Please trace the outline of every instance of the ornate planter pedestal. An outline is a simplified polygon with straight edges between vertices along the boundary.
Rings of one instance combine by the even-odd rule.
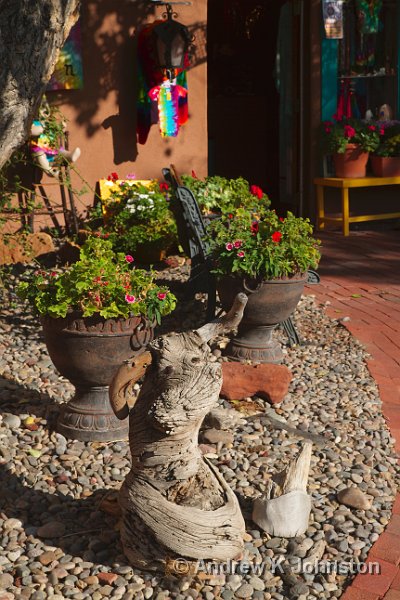
[[[237,335],[232,339],[225,350],[225,354],[230,360],[239,361],[248,360],[252,362],[267,363],[281,363],[283,356],[280,345],[272,336],[273,331],[279,323],[287,319],[295,309],[301,297],[307,277],[300,276],[292,279],[263,281],[257,285],[252,285],[242,279],[231,277],[223,277],[218,283],[218,292],[222,305],[225,311],[232,305],[233,299],[238,292],[245,291],[249,297],[242,320],[239,326]]]
[[[65,318],[41,317],[45,342],[51,359],[58,371],[76,387],[76,394],[67,404],[63,405],[56,429],[65,436],[82,441],[114,441],[126,439],[128,435],[128,419],[121,421],[114,416],[109,400],[109,385],[118,369],[124,361],[141,353],[153,338],[153,328],[144,317],[133,317],[126,319],[107,319],[97,316],[82,318],[78,313],[72,313]]]

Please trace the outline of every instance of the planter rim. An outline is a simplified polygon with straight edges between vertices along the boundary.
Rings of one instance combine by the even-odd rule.
[[[249,278],[245,276],[241,277],[230,275],[224,275],[220,276],[219,281],[222,281],[222,279],[227,278],[235,280],[239,282],[246,280],[249,281],[254,281],[259,283],[257,284],[286,284],[297,283],[302,282],[307,280],[307,273],[283,279],[276,278],[272,279],[265,279]]]
[[[155,324],[150,322],[148,318],[143,315],[133,315],[127,318],[121,317],[105,318],[98,315],[93,315],[89,317],[82,317],[82,314],[78,312],[71,312],[65,317],[52,317],[49,315],[41,315],[40,320],[42,327],[53,326],[64,335],[74,336],[99,337],[116,337],[131,336],[135,330],[150,329],[154,328]],[[132,320],[131,327],[122,329],[121,326]]]

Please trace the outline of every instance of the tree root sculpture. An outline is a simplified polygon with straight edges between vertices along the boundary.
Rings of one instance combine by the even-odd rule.
[[[119,497],[122,513],[121,537],[125,555],[134,566],[150,570],[165,569],[175,558],[227,560],[240,556],[243,548],[244,521],[236,497],[217,470],[202,455],[198,447],[198,433],[204,417],[216,406],[222,383],[221,365],[212,359],[211,351],[207,342],[220,332],[230,330],[240,322],[247,299],[244,294],[238,294],[231,310],[227,315],[194,331],[179,334],[173,333],[154,340],[150,345],[150,351],[138,358],[130,365],[122,365],[110,388],[110,398],[115,414],[120,418],[126,417],[128,412],[127,402],[133,384],[145,371],[145,378],[139,395],[129,414],[129,437],[132,460],[132,467],[122,486]]]

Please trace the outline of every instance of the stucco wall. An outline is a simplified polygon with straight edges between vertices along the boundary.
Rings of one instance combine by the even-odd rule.
[[[181,128],[177,138],[161,138],[157,125],[153,125],[145,145],[136,145],[136,95],[137,89],[135,31],[141,24],[153,21],[155,16],[162,13],[164,7],[153,7],[150,2],[139,2],[124,0],[89,0],[83,2],[82,15],[82,30],[84,89],[48,93],[49,100],[54,104],[58,105],[67,118],[71,147],[79,146],[83,153],[76,166],[91,186],[114,170],[122,177],[131,172],[139,178],[161,177],[161,168],[174,162],[180,172],[190,172],[193,168],[200,177],[207,174],[207,74],[205,50],[205,28],[207,9],[207,0],[197,0],[190,6],[177,6],[178,20],[188,26],[195,36],[196,52],[192,67],[188,73],[189,103],[189,122]],[[82,197],[85,203],[92,203],[93,194],[89,193]],[[75,176],[74,183],[79,188],[79,180]]]

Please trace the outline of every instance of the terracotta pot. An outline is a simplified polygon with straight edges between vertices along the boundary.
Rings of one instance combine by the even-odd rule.
[[[245,292],[249,297],[241,323],[239,327],[237,336],[230,342],[225,351],[227,356],[232,360],[249,360],[253,362],[270,363],[278,363],[282,361],[283,355],[279,343],[272,338],[272,333],[278,324],[288,318],[294,311],[301,297],[307,277],[306,275],[300,277],[281,280],[262,281],[261,283],[251,282],[241,279],[227,276],[220,279],[217,286],[220,300],[225,311],[231,307],[234,298],[238,292]]]
[[[382,177],[396,177],[400,176],[400,157],[389,157],[371,156],[371,163],[372,171],[375,176]]]
[[[135,259],[135,263],[147,264],[151,264],[159,262],[163,260],[166,256],[167,251],[171,246],[171,240],[168,238],[163,238],[161,239],[147,242],[139,244],[138,245],[135,250],[131,252]]]
[[[360,178],[366,176],[366,166],[368,161],[369,153],[363,151],[359,145],[355,144],[348,144],[344,153],[340,154],[338,153],[333,155],[336,177],[351,178]]]
[[[51,359],[58,371],[76,387],[75,396],[62,408],[57,427],[58,431],[67,437],[84,441],[114,441],[128,438],[128,419],[121,421],[116,418],[109,402],[108,387],[116,372],[123,362],[133,356],[140,354],[153,338],[153,326],[143,317],[133,317],[126,319],[107,319],[97,316],[82,318],[78,313],[72,313],[65,318],[41,317],[45,342]]]

